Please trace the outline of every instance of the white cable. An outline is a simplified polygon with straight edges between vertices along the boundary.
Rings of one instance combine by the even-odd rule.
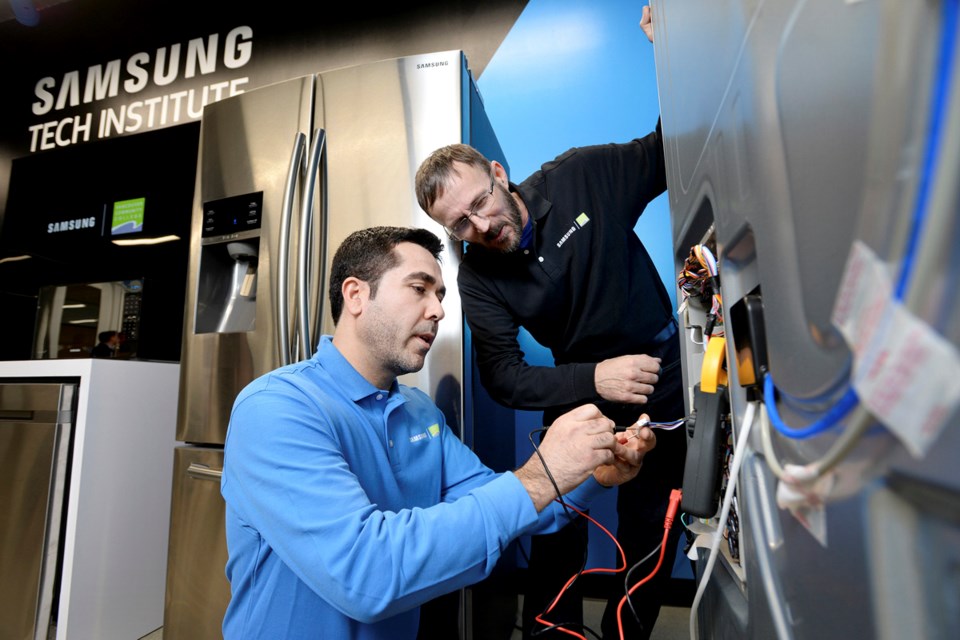
[[[700,580],[693,603],[691,607],[689,628],[691,640],[697,640],[697,612],[699,604],[712,573],[723,537],[723,532],[737,483],[740,468],[756,412],[756,401],[747,404],[741,431],[737,439],[727,487],[724,497],[706,568]]]
[[[709,274],[714,277],[718,275],[718,268],[716,259],[710,250],[706,245],[701,245],[701,252],[706,263],[707,269]]]
[[[760,426],[762,447],[766,464],[778,479],[785,480],[787,475],[780,462],[773,448],[771,433],[772,429],[765,404],[761,408],[761,424]]]
[[[766,408],[762,406],[761,417],[761,441],[766,463],[777,478],[790,484],[801,482],[805,484],[810,484],[822,477],[840,463],[855,447],[864,434],[874,422],[873,416],[862,405],[858,405],[849,420],[847,427],[827,452],[820,459],[801,465],[808,469],[809,473],[801,478],[792,477],[784,469],[773,448],[772,437],[772,430]]]

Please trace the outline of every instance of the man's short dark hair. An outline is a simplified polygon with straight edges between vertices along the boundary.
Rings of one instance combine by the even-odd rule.
[[[329,295],[332,316],[335,324],[338,323],[343,307],[342,284],[349,277],[355,277],[369,285],[371,298],[375,298],[379,281],[384,273],[398,264],[399,259],[393,250],[400,243],[409,242],[422,247],[428,251],[439,261],[444,246],[437,236],[426,229],[382,226],[359,230],[349,235],[338,248],[332,261]]]
[[[113,336],[117,335],[117,331],[103,331],[98,334],[98,338],[101,343],[105,343],[109,341]]]
[[[490,161],[472,146],[466,144],[458,143],[445,146],[434,151],[419,167],[415,179],[415,190],[419,205],[429,214],[434,203],[442,195],[451,173],[456,173],[452,163],[459,162],[468,166],[474,166],[484,171],[490,171]]]

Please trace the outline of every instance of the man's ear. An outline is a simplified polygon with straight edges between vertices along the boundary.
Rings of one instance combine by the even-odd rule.
[[[359,315],[365,303],[369,296],[369,287],[367,283],[355,277],[352,276],[345,279],[341,289],[344,301],[344,311],[354,316]]]
[[[502,183],[505,185],[509,182],[509,178],[506,169],[502,164],[495,160],[491,160],[491,165],[494,177],[497,181]]]

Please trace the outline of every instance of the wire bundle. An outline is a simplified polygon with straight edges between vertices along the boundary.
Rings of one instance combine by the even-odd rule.
[[[665,431],[671,431],[685,425],[688,418],[686,416],[675,420],[663,422],[645,421],[639,421],[632,425],[625,427],[619,426],[615,427],[615,432],[635,431],[629,437],[631,438],[639,436],[639,432],[642,427],[648,427],[652,429],[657,429]]]
[[[677,281],[683,300],[681,308],[692,298],[704,306],[710,305],[710,309],[707,315],[707,326],[704,332],[705,339],[709,339],[712,335],[713,327],[718,324],[723,325],[722,308],[722,300],[718,279],[719,273],[716,259],[707,245],[699,244],[692,247]]]

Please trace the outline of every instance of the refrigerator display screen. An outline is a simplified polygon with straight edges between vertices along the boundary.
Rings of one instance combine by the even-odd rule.
[[[204,203],[204,217],[202,231],[202,238],[219,237],[260,228],[263,203],[263,192],[256,192]]]

